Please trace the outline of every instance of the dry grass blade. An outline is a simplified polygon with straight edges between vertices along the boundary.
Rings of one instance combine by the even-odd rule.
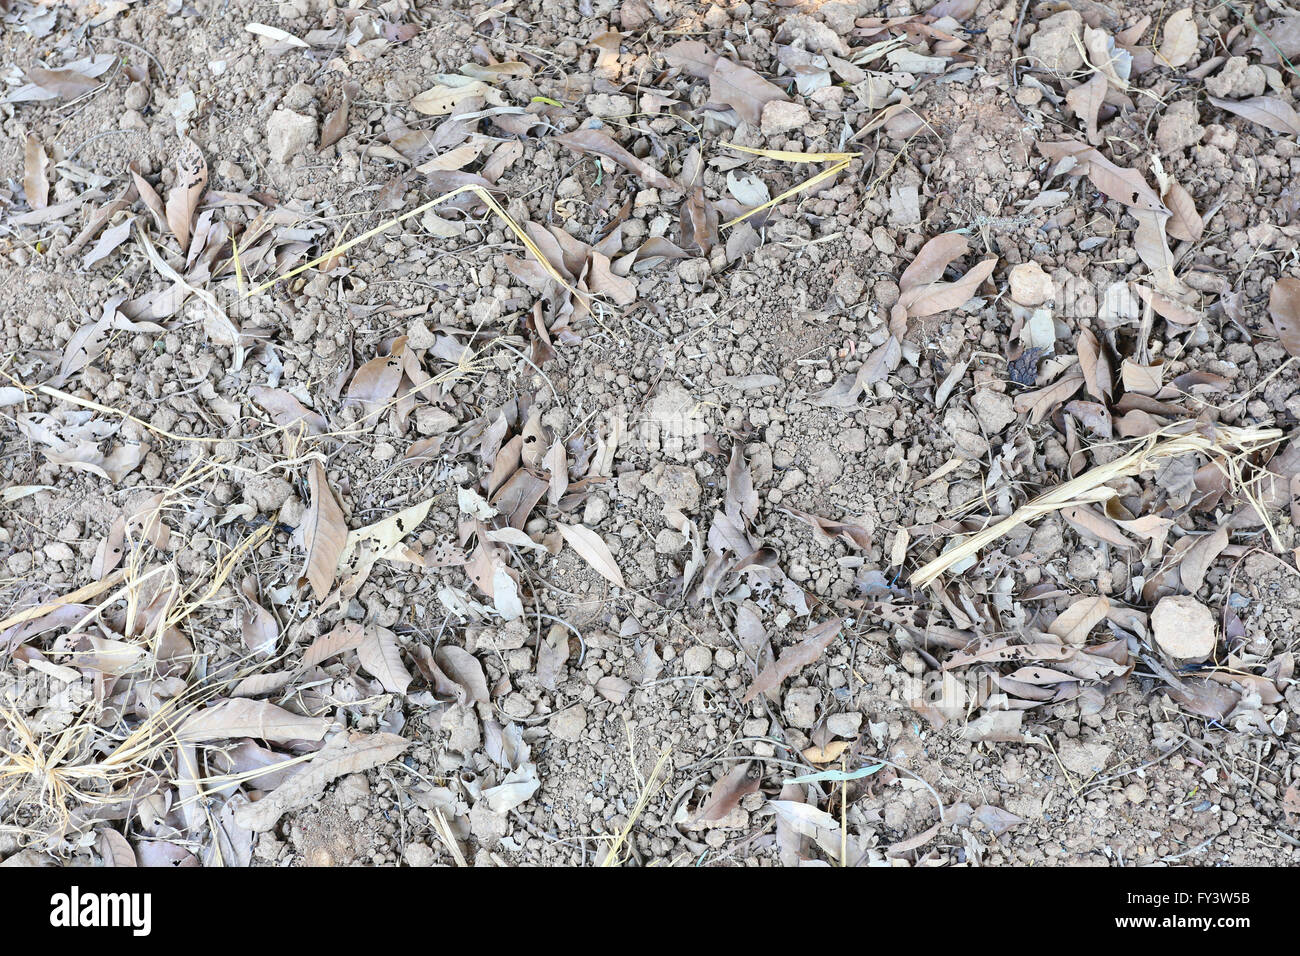
[[[953,566],[978,552],[1016,527],[1067,507],[1109,500],[1117,494],[1107,483],[1120,478],[1132,477],[1149,470],[1161,462],[1190,453],[1208,454],[1223,462],[1235,491],[1253,503],[1253,492],[1241,476],[1240,461],[1247,455],[1279,441],[1284,434],[1276,428],[1216,426],[1210,436],[1197,432],[1163,438],[1152,436],[1144,446],[1110,462],[1096,467],[1071,480],[1052,488],[1016,509],[1010,516],[972,535],[915,571],[908,580],[915,588],[927,585]]]
[[[738,224],[753,216],[811,188],[847,169],[853,160],[860,157],[861,153],[828,152],[824,153],[804,153],[744,147],[724,142],[725,147],[793,164],[832,162],[833,165],[740,216],[726,222],[720,227],[725,229]]]
[[[618,866],[621,862],[621,851],[637,820],[643,813],[651,798],[665,786],[669,778],[663,771],[671,752],[671,748],[665,748],[660,755],[648,779],[643,786],[638,800],[633,808],[623,829],[616,835],[600,865],[604,867]]]
[[[281,282],[338,257],[351,248],[413,217],[421,214],[463,193],[471,192],[478,196],[507,226],[515,236],[540,264],[547,274],[571,294],[580,297],[585,295],[569,284],[550,264],[533,241],[484,188],[476,184],[466,184],[441,195],[334,247],[323,255],[248,290],[247,295],[257,294]]]

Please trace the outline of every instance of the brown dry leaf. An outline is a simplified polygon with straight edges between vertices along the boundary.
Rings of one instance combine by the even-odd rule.
[[[596,532],[584,526],[561,523],[556,527],[564,539],[590,566],[607,579],[620,588],[626,588],[625,580],[608,547]]]
[[[403,361],[406,340],[403,335],[394,342],[388,355],[376,357],[359,367],[350,382],[346,394],[347,401],[360,402],[367,415],[372,415],[391,401],[400,386],[403,373]]]
[[[699,79],[707,79],[712,73],[719,59],[718,55],[709,50],[703,42],[692,40],[681,40],[661,53],[671,67],[678,68]]]
[[[597,129],[584,128],[556,137],[555,141],[576,152],[596,155],[610,160],[633,172],[650,185],[667,191],[680,192],[680,186],[646,162],[638,158],[616,143],[607,133]]]
[[[1099,112],[1104,102],[1108,85],[1105,77],[1098,73],[1094,73],[1089,80],[1068,91],[1065,98],[1067,107],[1085,124],[1087,141],[1094,146],[1100,145],[1102,140],[1097,127]]]
[[[1197,325],[1203,320],[1204,314],[1186,305],[1174,298],[1150,289],[1140,282],[1134,282],[1129,285],[1157,314],[1169,321],[1181,325]]]
[[[694,823],[714,822],[723,818],[736,808],[743,797],[759,790],[761,778],[749,776],[750,761],[740,761],[727,774],[714,783],[693,819]]]
[[[362,625],[351,622],[344,622],[325,634],[315,639],[303,654],[298,666],[303,670],[311,668],[336,655],[360,647],[366,638],[366,630]]]
[[[425,115],[437,116],[449,114],[462,103],[480,96],[494,106],[507,106],[501,94],[485,82],[464,77],[448,78],[451,82],[444,84],[438,84],[414,97],[409,104],[412,108]]]
[[[775,688],[797,671],[819,659],[841,630],[842,620],[836,617],[808,630],[800,642],[782,652],[779,658],[767,666],[759,673],[742,699],[742,704],[747,703],[759,695]]]
[[[1183,292],[1183,285],[1174,273],[1174,259],[1168,245],[1165,229],[1165,224],[1171,216],[1167,213],[1134,208],[1130,211],[1139,224],[1134,233],[1133,243],[1135,251],[1151,271],[1152,281],[1161,292],[1178,293]]]
[[[135,854],[125,836],[110,827],[106,826],[99,828],[95,831],[99,839],[99,851],[105,865],[117,868],[128,868],[137,866],[137,860]]]
[[[271,419],[278,425],[291,426],[301,422],[309,435],[320,435],[328,428],[327,422],[320,414],[304,407],[298,399],[283,389],[260,386],[255,386],[249,390],[250,397],[271,415]]]
[[[1077,646],[1083,645],[1094,627],[1107,617],[1110,607],[1110,601],[1105,596],[1087,596],[1077,600],[1058,616],[1048,629],[1050,633],[1058,637],[1066,644]]]
[[[1083,44],[1087,52],[1090,65],[1107,80],[1110,85],[1121,91],[1129,89],[1129,84],[1116,66],[1118,58],[1123,57],[1126,52],[1117,47],[1109,33],[1101,29],[1085,26],[1083,40]]]
[[[940,280],[948,266],[954,261],[966,254],[969,249],[969,243],[965,237],[957,233],[949,232],[935,237],[923,245],[898,281],[900,293],[904,293],[921,286],[927,286]]]
[[[1067,158],[1073,158],[1076,164],[1068,170],[1070,175],[1087,175],[1097,189],[1108,196],[1136,210],[1145,210],[1167,215],[1169,211],[1137,170],[1117,166],[1101,155],[1095,148],[1079,142],[1067,140],[1038,144],[1039,152],[1058,163]]]
[[[317,600],[325,600],[334,581],[340,557],[344,550],[347,538],[347,530],[342,511],[329,488],[325,471],[318,461],[313,461],[309,475],[311,503],[302,520],[302,531],[306,557],[304,575],[310,583]]]
[[[270,830],[284,813],[310,804],[322,793],[326,785],[341,776],[364,771],[391,761],[405,751],[410,742],[395,734],[381,733],[367,735],[359,734],[340,734],[315,755],[308,764],[260,800],[240,806],[235,814],[235,820],[242,827],[259,833]]]
[[[959,279],[951,282],[939,281],[916,286],[901,295],[897,308],[901,308],[908,317],[924,317],[959,307],[975,295],[978,288],[991,274],[999,259],[995,257],[981,261]]]
[[[192,224],[197,206],[206,188],[208,177],[208,167],[202,153],[192,140],[187,139],[177,159],[175,184],[168,193],[165,208],[165,215],[168,227],[179,242],[182,253],[189,251]]]
[[[753,70],[739,65],[724,57],[718,57],[709,76],[711,99],[732,107],[745,123],[756,129],[761,126],[761,115],[765,104],[774,101],[787,101],[788,97],[780,88],[769,82]]]
[[[884,343],[869,354],[856,374],[848,374],[824,391],[815,396],[813,400],[816,404],[830,407],[855,408],[865,389],[879,382],[884,381],[888,374],[898,367],[902,359],[902,345],[898,338],[892,335]]]
[[[1084,373],[1080,367],[1076,365],[1067,370],[1056,382],[1042,388],[1021,393],[1013,401],[1013,409],[1019,413],[1029,413],[1029,424],[1036,424],[1041,421],[1057,407],[1069,399],[1085,381]]]
[[[1149,396],[1153,396],[1159,392],[1163,384],[1163,362],[1157,362],[1151,365],[1142,365],[1130,359],[1124,359],[1121,366],[1121,378],[1126,391]]]
[[[1169,236],[1180,241],[1194,241],[1199,240],[1204,231],[1204,222],[1197,210],[1193,199],[1186,189],[1172,179],[1162,198],[1171,212],[1171,216],[1166,224],[1166,230]]]
[[[237,698],[222,700],[194,713],[181,722],[176,731],[177,741],[193,743],[249,737],[271,742],[283,742],[297,740],[321,741],[334,723],[329,717],[307,717],[293,713],[269,702]]]
[[[1270,293],[1268,311],[1276,333],[1281,344],[1290,355],[1300,357],[1300,279],[1284,277],[1277,279]]]
[[[1212,104],[1280,134],[1294,136],[1300,135],[1300,116],[1293,107],[1278,97],[1260,96],[1242,100],[1230,100],[1209,96],[1209,100]]]
[[[1186,550],[1179,565],[1179,575],[1183,585],[1189,594],[1195,594],[1203,584],[1206,573],[1215,560],[1229,544],[1229,527],[1225,524],[1218,527],[1216,531],[1202,536]]]
[[[439,646],[435,653],[436,664],[441,670],[459,689],[457,694],[462,703],[487,703],[489,699],[489,690],[482,666],[476,658],[463,648],[453,645],[444,644]]]
[[[1173,13],[1166,21],[1163,30],[1162,41],[1157,54],[1158,60],[1171,68],[1183,67],[1196,54],[1199,42],[1192,9],[1186,8]]]
[[[1135,543],[1122,534],[1113,520],[1089,506],[1081,505],[1064,508],[1060,512],[1061,516],[1079,532],[1091,538],[1111,544],[1118,548],[1129,550],[1136,547]]]
[[[1080,367],[1084,376],[1088,392],[1103,403],[1109,403],[1113,393],[1113,376],[1106,351],[1102,348],[1095,334],[1086,328],[1081,331],[1076,343]]]
[[[369,626],[365,630],[363,639],[357,648],[359,660],[363,668],[378,680],[389,693],[405,694],[413,679],[401,659],[400,647],[395,633],[385,627]]]
[[[45,209],[48,205],[49,189],[48,170],[49,162],[47,154],[35,136],[29,133],[25,138],[23,189],[29,205],[33,209]]]

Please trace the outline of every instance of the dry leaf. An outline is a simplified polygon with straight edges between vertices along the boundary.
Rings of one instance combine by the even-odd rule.
[[[576,152],[595,155],[608,159],[633,172],[650,185],[666,191],[681,192],[681,187],[643,160],[638,158],[616,143],[607,133],[597,129],[584,128],[556,137],[555,141]]]
[[[1268,311],[1276,333],[1281,344],[1290,355],[1300,357],[1300,280],[1289,277],[1283,277],[1276,280],[1270,293]]]
[[[180,243],[181,252],[185,253],[190,249],[191,229],[196,208],[206,188],[208,177],[207,163],[198,147],[191,140],[187,140],[178,157],[175,184],[168,193],[165,208],[165,217],[170,230]]]
[[[836,617],[808,630],[800,642],[782,652],[778,659],[766,667],[759,673],[742,699],[742,703],[747,703],[759,695],[777,687],[786,679],[805,666],[819,659],[829,645],[840,632],[842,621]]]
[[[709,76],[711,99],[732,107],[744,122],[755,129],[760,127],[763,108],[767,103],[774,101],[787,101],[788,97],[780,88],[769,82],[753,70],[739,65],[724,57],[718,57]]]
[[[620,588],[626,588],[626,583],[608,547],[596,532],[584,526],[560,523],[556,527],[564,539],[590,566],[607,579]]]
[[[1259,96],[1241,100],[1230,100],[1209,96],[1209,101],[1220,108],[1236,114],[1275,132],[1292,136],[1300,135],[1300,116],[1295,109],[1278,97]]]
[[[25,140],[23,189],[29,205],[33,210],[47,208],[50,185],[47,174],[49,162],[47,154],[34,135],[28,133]]]
[[[1060,638],[1064,643],[1075,646],[1082,646],[1094,627],[1107,617],[1110,606],[1109,600],[1103,596],[1090,596],[1078,599],[1059,615],[1048,629],[1050,633]]]
[[[1182,241],[1194,241],[1199,240],[1204,230],[1204,222],[1197,210],[1194,201],[1185,188],[1175,181],[1171,181],[1162,198],[1172,214],[1166,225],[1166,231],[1172,238]]]
[[[255,386],[249,390],[250,397],[270,414],[272,421],[281,426],[294,426],[301,421],[308,435],[320,435],[328,428],[327,422],[320,414],[304,407],[298,399],[283,389]]]
[[[1198,48],[1198,37],[1192,9],[1186,8],[1173,13],[1165,22],[1162,41],[1157,54],[1158,59],[1166,65],[1175,68],[1183,66],[1192,59]]]
[[[694,823],[714,822],[722,819],[738,806],[740,801],[744,796],[758,791],[761,781],[759,777],[749,776],[750,761],[740,761],[725,775],[714,783],[693,819]]]
[[[328,595],[336,575],[339,559],[345,548],[347,532],[342,511],[329,488],[325,472],[318,461],[313,461],[309,475],[311,503],[302,520],[303,543],[307,553],[304,574],[310,583],[317,600],[323,600]]]
[[[306,717],[289,711],[268,702],[245,699],[229,699],[219,701],[194,713],[181,722],[176,731],[177,741],[192,743],[248,737],[274,742],[301,740],[319,741],[323,739],[333,724],[333,719],[325,717]]]
[[[239,807],[235,814],[236,823],[257,833],[271,830],[284,813],[311,804],[323,791],[325,786],[338,777],[367,770],[396,759],[411,743],[395,734],[380,733],[369,735],[357,734],[337,736],[300,770],[262,799]]]
[[[402,662],[397,636],[389,629],[376,626],[365,627],[364,637],[357,648],[359,660],[363,668],[378,680],[389,693],[405,694],[413,679]]]

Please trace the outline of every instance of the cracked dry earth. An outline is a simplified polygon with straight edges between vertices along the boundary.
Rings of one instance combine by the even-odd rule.
[[[1299,13],[1285,4],[823,0],[180,1],[47,3],[0,0],[5,38],[0,116],[0,858],[4,865],[1225,865],[1300,861],[1296,534],[1300,344]]]

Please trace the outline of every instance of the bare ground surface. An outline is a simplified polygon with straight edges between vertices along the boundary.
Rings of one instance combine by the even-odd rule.
[[[1300,410],[1298,15],[1279,4],[939,3],[536,0],[357,3],[208,0],[47,6],[7,2],[0,178],[0,857],[5,865],[1226,865],[1300,861],[1300,690],[1293,676],[1300,588],[1293,520],[1300,452],[1289,440]],[[986,527],[998,533],[933,576],[928,563]]]

